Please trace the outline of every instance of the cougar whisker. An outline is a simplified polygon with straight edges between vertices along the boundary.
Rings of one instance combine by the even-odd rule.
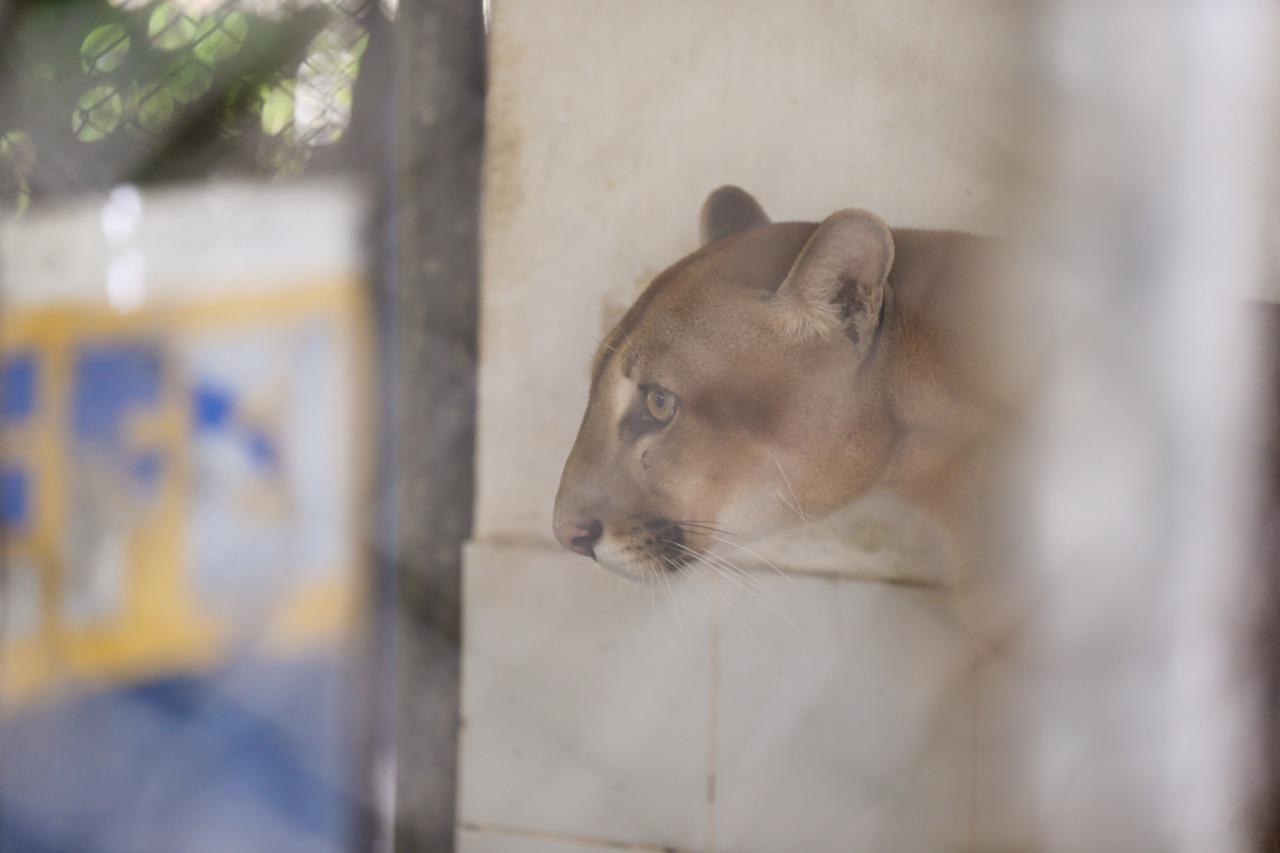
[[[708,553],[699,554],[678,543],[671,542],[674,546],[692,555],[710,567],[719,569],[729,581],[773,612],[793,629],[798,630],[798,627],[788,614],[778,605],[781,600],[777,593],[748,572],[722,556]]]

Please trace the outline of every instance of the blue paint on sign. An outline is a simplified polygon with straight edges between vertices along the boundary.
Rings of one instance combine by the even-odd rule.
[[[0,417],[5,423],[14,424],[25,420],[31,416],[36,406],[38,373],[35,355],[30,352],[19,351],[7,355],[0,371]]]
[[[122,427],[126,418],[134,409],[155,407],[159,402],[163,383],[163,365],[158,347],[150,342],[131,342],[90,344],[80,347],[75,361],[72,409],[73,432],[77,440],[111,451],[119,449]]]
[[[192,390],[192,419],[197,432],[224,427],[234,416],[234,401],[231,393],[225,389],[206,383],[198,383]]]
[[[15,531],[25,527],[29,519],[30,505],[30,490],[29,479],[25,471],[13,467],[5,466],[0,468],[0,522],[7,531]]]

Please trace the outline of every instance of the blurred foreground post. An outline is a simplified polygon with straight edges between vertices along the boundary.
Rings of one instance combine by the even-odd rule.
[[[472,526],[480,166],[483,135],[484,45],[482,6],[479,0],[441,0],[400,5],[398,31],[400,258],[395,320],[399,358],[399,491],[397,669],[396,850],[431,851],[452,849],[456,758],[460,622],[459,617],[461,548]]]
[[[1264,266],[1265,187],[1270,183],[1276,22],[1273,4],[1260,0],[1167,3],[1131,0],[1114,4],[1058,2],[1040,16],[1034,55],[1044,71],[1033,100],[1041,119],[1035,150],[1044,152],[1034,199],[1039,223],[1028,243],[1034,259],[1027,278],[1045,291],[1053,371],[1039,409],[1034,468],[1028,475],[1031,510],[1029,567],[1035,588],[1026,644],[1028,677],[1015,692],[1032,721],[1024,755],[1035,795],[1029,842],[1038,850],[1130,850],[1235,851],[1251,849],[1247,820],[1259,733],[1253,714],[1256,668],[1245,647],[1250,604],[1246,549],[1252,487],[1248,459],[1260,375],[1244,312],[1244,298],[1259,292]]]

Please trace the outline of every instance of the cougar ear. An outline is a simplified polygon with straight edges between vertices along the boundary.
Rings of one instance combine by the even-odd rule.
[[[769,224],[770,220],[760,205],[749,193],[735,186],[725,185],[711,192],[702,206],[700,218],[700,236],[704,246],[739,232],[749,230]]]
[[[892,231],[880,218],[866,211],[850,209],[837,212],[820,224],[803,247],[786,278],[773,297],[781,332],[796,341],[809,341],[843,331],[856,343],[869,341],[879,321],[885,283],[895,258]]]

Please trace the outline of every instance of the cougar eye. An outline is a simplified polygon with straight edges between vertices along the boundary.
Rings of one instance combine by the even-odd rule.
[[[676,411],[678,401],[674,394],[660,387],[652,386],[646,391],[645,402],[649,415],[658,422],[664,424],[670,421]]]

